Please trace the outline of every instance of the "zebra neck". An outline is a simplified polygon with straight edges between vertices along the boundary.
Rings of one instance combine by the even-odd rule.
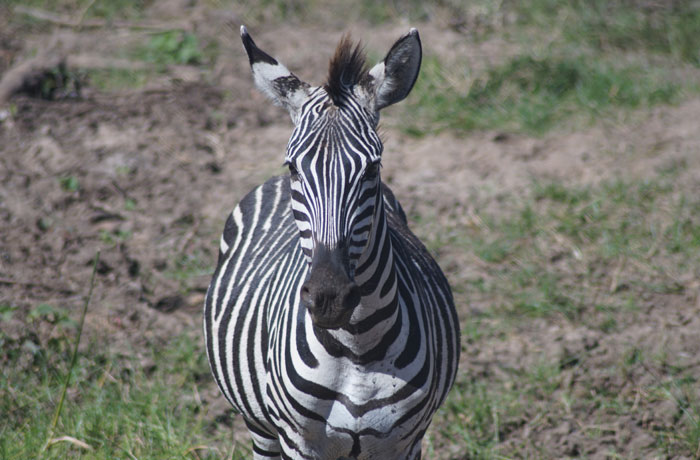
[[[376,214],[367,245],[359,258],[354,278],[362,292],[363,307],[375,310],[382,308],[390,304],[396,296],[396,275],[394,269],[394,256],[384,202],[381,196],[376,207]],[[353,315],[354,319],[364,315]]]

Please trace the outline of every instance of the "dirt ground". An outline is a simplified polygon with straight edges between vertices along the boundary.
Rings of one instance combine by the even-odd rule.
[[[137,348],[141,344],[163,341],[181,332],[199,334],[202,305],[225,216],[248,190],[271,175],[283,172],[281,164],[291,125],[287,115],[254,90],[247,63],[235,29],[226,25],[237,17],[196,10],[187,16],[194,29],[206,23],[213,34],[224,34],[222,49],[208,72],[176,67],[141,89],[102,93],[87,85],[79,98],[42,99],[20,94],[12,97],[13,115],[0,122],[0,302],[28,308],[39,303],[54,303],[77,313],[82,305],[96,252],[101,250],[98,278],[87,322],[87,333],[105,337],[105,346]],[[576,132],[554,133],[541,138],[486,132],[459,138],[446,133],[416,140],[397,131],[398,118],[387,115],[383,175],[410,214],[429,213],[447,218],[469,214],[474,202],[491,203],[491,212],[498,212],[496,196],[525,190],[534,180],[556,179],[568,184],[593,184],[610,177],[645,178],[666,165],[681,161],[685,166],[678,179],[700,195],[700,99],[695,98],[674,107],[662,107],[623,123],[604,123]],[[505,341],[467,345],[461,372],[488,373],[493,366],[524,366],[535,350],[553,356],[596,348],[590,371],[616,357],[629,343],[638,343],[699,364],[700,282],[684,280],[693,290],[646,300],[647,308],[622,335],[611,336],[556,320],[538,320]],[[121,31],[95,31],[64,28],[22,31],[0,23],[0,75],[38,47],[56,53],[99,54],[145,36]],[[339,33],[331,28],[287,26],[253,32],[256,40],[306,80],[320,82]],[[526,424],[507,432],[504,443],[540,445],[554,457],[604,458],[605,446],[594,446],[574,420],[595,423],[584,414],[574,414],[557,424]],[[430,24],[420,29],[425,49],[449,58],[490,54],[499,43],[468,44],[455,32]],[[650,442],[636,421],[619,419],[607,442],[642,456]],[[380,52],[408,28],[402,24],[376,30],[367,26],[353,27],[355,36],[364,37],[368,48]],[[469,278],[479,267],[466,267],[468,256],[442,253],[440,261],[454,284]],[[677,417],[677,409],[651,408],[650,421]],[[465,321],[472,311],[488,308],[477,295],[471,305],[459,307]],[[601,382],[624,391],[636,391],[624,382]],[[212,381],[209,395],[225,410]],[[610,152],[648,152],[630,157]],[[177,16],[177,10],[153,14]],[[312,36],[315,47],[306,46]]]

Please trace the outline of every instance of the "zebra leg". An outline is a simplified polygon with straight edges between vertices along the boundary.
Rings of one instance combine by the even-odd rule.
[[[254,460],[280,460],[280,445],[278,435],[270,433],[263,429],[246,420],[246,425],[251,435],[253,443]]]

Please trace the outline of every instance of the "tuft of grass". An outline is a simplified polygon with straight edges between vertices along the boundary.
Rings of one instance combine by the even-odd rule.
[[[446,68],[437,58],[425,58],[422,73],[411,96],[407,112],[411,117],[405,117],[405,132],[416,135],[443,130],[464,133],[474,130],[499,129],[540,134],[570,118],[584,114],[591,119],[614,109],[632,109],[670,103],[676,101],[681,89],[679,85],[662,79],[641,67],[633,66],[619,68],[585,56],[575,58],[550,56],[539,58],[528,55],[517,55],[501,65],[488,69],[484,75],[472,79],[468,73]],[[465,81],[472,81],[467,87]]]
[[[152,3],[152,0],[95,0],[86,11],[86,17],[103,18],[109,20],[118,19],[137,19],[142,17],[145,8]],[[88,1],[86,2],[81,2],[81,7],[86,7],[82,5],[91,3]]]
[[[134,90],[142,87],[147,83],[150,73],[148,70],[140,70],[116,68],[107,68],[105,69],[90,69],[86,70],[87,79],[90,85],[104,92],[117,92],[123,90]]]
[[[203,277],[212,275],[215,267],[211,265],[211,258],[199,252],[195,252],[190,254],[182,254],[175,257],[168,265],[168,269],[165,273],[166,277],[173,279],[179,282],[181,293],[185,294]]]
[[[90,280],[89,289],[78,325],[70,362],[67,371],[62,388],[60,397],[54,411],[54,415],[47,431],[46,441],[42,448],[42,454],[50,444],[54,441],[53,436],[59,420],[66,397],[66,393],[71,381],[76,365],[77,357],[86,315],[88,310],[94,287],[96,274],[100,256],[99,250],[94,259],[92,274]]]
[[[158,458],[243,459],[252,455],[246,446],[235,446],[228,428],[219,426],[208,414],[197,389],[210,375],[205,355],[201,351],[198,340],[188,336],[173,337],[168,343],[116,353],[94,341],[78,353],[65,403],[52,437],[63,441],[51,443],[40,457],[48,459],[79,458]],[[37,332],[51,314],[37,316],[23,335],[13,338],[0,331],[0,361],[6,370],[0,378],[0,410],[5,418],[0,427],[0,458],[9,459],[37,458],[51,430],[49,414],[53,411],[69,368],[73,328],[56,323],[50,339]]]
[[[462,458],[479,459],[512,458],[502,453],[501,442],[513,431],[521,430],[525,424],[547,416],[547,408],[541,404],[558,388],[562,379],[561,368],[556,364],[541,362],[526,370],[503,369],[499,377],[492,375],[482,375],[472,379],[458,379],[453,390],[437,414],[438,421],[428,434],[429,441],[439,437],[460,445]],[[435,430],[439,430],[439,436],[436,436]]]
[[[132,232],[130,230],[116,229],[111,231],[103,229],[99,231],[99,239],[105,246],[110,248],[114,247],[119,244],[129,240],[132,236]]]
[[[155,35],[143,46],[134,51],[135,57],[154,64],[163,70],[167,65],[177,64],[184,65],[201,63],[203,58],[203,53],[200,47],[198,39],[194,34],[180,30],[169,30]]]
[[[27,319],[32,322],[41,321],[63,328],[72,327],[76,325],[76,324],[68,315],[66,310],[51,304],[45,303],[40,303],[30,310],[27,315]],[[8,307],[10,312],[14,312],[15,308]],[[8,316],[5,320],[9,320],[12,316]]]
[[[76,192],[80,190],[80,184],[78,179],[74,176],[67,176],[59,178],[59,183],[64,191],[71,192]]]
[[[503,7],[507,9],[512,9],[518,25],[525,26],[556,28],[568,42],[578,44],[584,43],[600,51],[630,51],[656,53],[668,55],[680,61],[700,65],[700,36],[697,32],[700,28],[700,6],[694,0],[683,0],[651,3],[634,0],[622,2],[568,0],[564,1],[550,0],[529,0],[522,2],[516,2]]]
[[[440,437],[456,441],[461,447],[464,458],[481,459],[489,459],[498,458],[498,444],[500,440],[501,430],[508,426],[510,420],[517,418],[523,411],[522,402],[519,397],[517,390],[509,389],[505,386],[488,384],[482,380],[468,381],[459,380],[455,385],[444,405],[438,411],[436,417],[443,422],[438,421],[428,434],[429,438],[433,437],[431,432],[440,426]]]

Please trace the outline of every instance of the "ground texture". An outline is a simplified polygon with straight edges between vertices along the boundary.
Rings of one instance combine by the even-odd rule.
[[[445,129],[417,137],[400,128],[411,112],[391,108],[384,122],[385,149],[382,174],[406,209],[415,230],[435,254],[454,287],[464,331],[462,361],[456,388],[425,439],[426,458],[697,458],[699,450],[700,354],[700,231],[700,97],[690,94],[670,105],[662,105],[536,134],[494,128],[458,134]],[[291,126],[288,116],[255,92],[234,24],[242,18],[224,8],[190,6],[187,2],[163,2],[135,20],[179,21],[202,36],[219,38],[216,53],[201,52],[199,65],[143,59],[156,69],[136,85],[104,89],[96,85],[98,72],[83,82],[78,94],[53,95],[50,99],[21,91],[9,97],[0,126],[0,298],[2,321],[3,375],[31,372],[7,350],[49,346],[49,339],[63,332],[36,319],[47,305],[77,322],[97,250],[101,257],[81,350],[88,357],[92,348],[130,355],[145,367],[160,365],[149,357],[151,348],[168,347],[174,337],[188,336],[194,339],[193,353],[203,353],[200,336],[202,303],[215,261],[218,238],[227,214],[248,189],[279,172]],[[149,40],[153,31],[105,26],[80,28],[21,21],[0,18],[0,75],[39,51],[96,60],[96,56],[121,58],[118,51]],[[320,82],[339,34],[332,18],[326,24],[265,27],[263,17],[252,31],[257,42],[307,81]],[[472,42],[456,27],[446,28],[437,20],[419,24],[426,53],[449,62],[473,59],[498,63],[515,51],[498,38]],[[198,404],[209,422],[245,443],[246,434],[206,373],[196,378]],[[408,26],[397,20],[378,27],[362,22],[352,28],[373,56],[379,56]],[[603,251],[628,235],[633,249]],[[223,458],[230,435],[211,450]],[[514,236],[513,224],[526,228]]]

